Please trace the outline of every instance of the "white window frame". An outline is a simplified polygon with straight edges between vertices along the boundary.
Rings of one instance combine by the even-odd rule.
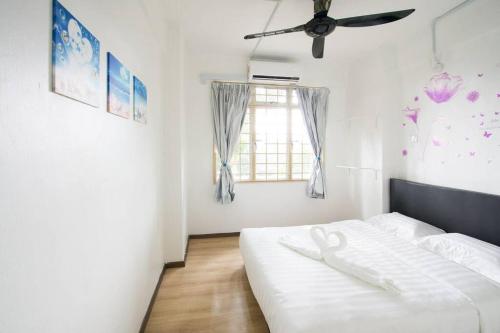
[[[292,110],[299,108],[298,104],[292,104],[293,91],[297,88],[292,85],[251,84],[251,98],[249,103],[246,117],[249,117],[250,129],[250,150],[249,154],[250,160],[250,180],[235,180],[235,182],[242,183],[272,183],[301,182],[305,182],[309,180],[309,175],[305,176],[303,171],[301,179],[293,179],[292,167],[293,167],[292,159],[293,155],[292,128]],[[275,108],[279,109],[286,108],[287,110],[287,168],[287,179],[282,179],[262,180],[256,179],[256,143],[255,120],[255,110],[260,107],[270,109]],[[257,88],[287,90],[287,100],[286,104],[275,102],[256,102],[256,94]],[[219,169],[217,162],[218,158],[215,144],[214,144],[212,161],[213,167],[213,182],[216,183]],[[303,161],[301,164],[304,165]]]

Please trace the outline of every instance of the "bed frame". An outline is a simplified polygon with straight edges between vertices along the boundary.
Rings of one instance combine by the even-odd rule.
[[[418,183],[397,179],[390,179],[390,211],[400,213],[431,224],[448,232],[460,233],[500,246],[500,196]]]

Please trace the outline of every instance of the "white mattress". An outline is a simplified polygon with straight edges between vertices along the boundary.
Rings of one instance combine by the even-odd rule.
[[[478,274],[405,241],[378,230],[362,221],[344,221],[325,225],[327,229],[343,230],[352,244],[376,256],[377,264],[393,272],[412,290],[399,295],[395,295],[328,267],[325,263],[307,258],[279,244],[278,239],[284,234],[308,238],[310,226],[274,228],[245,229],[241,232],[240,248],[253,292],[263,312],[272,333],[325,333],[376,332],[475,333],[500,333],[500,287]]]

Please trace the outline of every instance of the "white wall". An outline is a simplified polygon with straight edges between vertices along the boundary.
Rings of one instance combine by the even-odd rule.
[[[352,64],[349,76],[347,107],[351,116],[370,117],[377,113],[381,116],[378,130],[373,125],[366,130],[353,129],[363,134],[355,136],[358,141],[377,141],[376,145],[367,151],[358,149],[358,154],[372,157],[371,164],[382,167],[382,183],[372,187],[369,180],[360,177],[352,178],[358,202],[357,216],[366,217],[388,209],[388,178],[399,177],[420,182],[491,193],[500,194],[500,174],[496,171],[500,162],[500,116],[494,112],[500,112],[500,99],[495,94],[499,93],[500,63],[498,57],[500,50],[500,23],[497,18],[500,13],[500,2],[492,0],[478,0],[441,22],[438,29],[439,45],[446,73],[462,77],[463,83],[454,97],[445,103],[438,104],[427,97],[424,88],[430,85],[430,78],[437,73],[432,69],[431,54],[431,33],[429,25],[425,25],[419,34],[409,37],[407,42],[397,45],[386,45],[377,51],[364,55]],[[405,107],[419,108],[418,129],[405,115]],[[467,94],[475,89],[482,95],[475,104],[467,100]],[[484,137],[484,131],[493,134],[489,139]],[[373,204],[377,205],[367,211],[362,208]],[[375,139],[370,137],[370,131],[376,131]],[[402,150],[408,150],[408,155],[403,157]]]
[[[52,1],[1,1],[0,6],[0,181],[0,332],[95,332],[112,333],[137,332],[145,312],[165,259],[182,257],[183,248],[182,230],[163,229],[163,224],[181,226],[181,203],[168,200],[178,195],[180,136],[175,132],[180,126],[179,117],[181,105],[178,91],[168,91],[167,73],[179,77],[180,57],[172,54],[178,51],[179,40],[171,40],[172,34],[164,24],[155,25],[154,19],[146,15],[144,9],[155,15],[163,10],[150,0],[146,6],[135,0],[89,1],[66,0],[62,2],[101,41],[101,107],[97,109],[50,92],[51,11]],[[148,91],[148,122],[147,126],[109,114],[105,111],[106,95],[106,53],[109,49],[147,84]]]
[[[335,66],[322,62],[301,64],[306,68],[304,72],[304,80],[301,84],[315,86],[328,86],[331,90],[331,94],[325,157],[328,197],[325,201],[307,198],[305,194],[306,182],[268,183],[237,183],[235,187],[236,197],[234,202],[229,205],[218,204],[214,197],[215,188],[212,176],[212,155],[213,141],[209,91],[210,85],[200,83],[200,74],[210,74],[225,78],[236,79],[246,77],[248,59],[244,57],[236,57],[219,54],[210,54],[195,52],[187,52],[185,66],[186,148],[186,173],[188,205],[187,220],[190,234],[199,234],[240,231],[244,227],[278,226],[323,223],[350,216],[350,201],[346,191],[346,171],[334,168],[340,161],[343,137],[338,120],[344,118],[345,87],[341,84],[345,74],[341,66]]]

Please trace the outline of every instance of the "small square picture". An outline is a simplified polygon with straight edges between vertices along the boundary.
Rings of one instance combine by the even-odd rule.
[[[134,120],[144,124],[148,123],[147,122],[146,113],[147,115],[147,91],[146,87],[141,80],[134,76],[133,82],[134,92],[134,110],[133,117],[134,115]]]
[[[108,90],[107,106],[108,112],[124,118],[130,118],[130,71],[114,56],[108,52],[108,78],[107,82]]]

